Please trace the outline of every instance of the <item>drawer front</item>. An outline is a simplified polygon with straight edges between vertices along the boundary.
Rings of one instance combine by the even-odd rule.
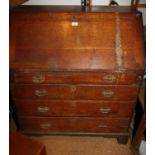
[[[138,89],[138,85],[130,86],[105,86],[95,85],[97,86],[91,85],[49,85],[43,84],[45,85],[14,85],[13,88],[13,96],[16,98],[25,98],[30,99],[28,98],[37,99],[81,99],[79,100],[86,99],[91,100],[95,99],[101,100],[99,99],[108,100],[136,100]]]
[[[25,116],[72,116],[120,116],[129,117],[131,116],[133,112],[134,104],[133,102],[120,102],[92,101],[75,101],[69,100],[65,101],[55,100],[15,100],[16,110],[18,114],[18,115]]]
[[[46,118],[42,117],[20,117],[19,120],[21,130],[25,131],[44,132],[87,132],[126,132],[128,129],[129,123],[129,119],[127,118],[104,118],[82,117],[84,118],[78,117],[50,117]]]
[[[118,72],[112,73],[108,72],[100,73],[96,73],[84,72],[86,73],[73,72],[67,73],[69,72],[34,72],[32,73],[15,73],[14,75],[14,79],[16,83],[35,84],[43,83],[44,84],[50,84],[48,83],[59,84],[67,83],[74,84],[85,84],[83,83],[90,84],[130,84],[138,82],[141,77],[137,74],[133,72]]]

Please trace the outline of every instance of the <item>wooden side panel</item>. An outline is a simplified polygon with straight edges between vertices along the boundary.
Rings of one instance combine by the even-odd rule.
[[[142,19],[140,15],[136,14],[135,15],[132,19],[127,20],[123,19],[125,18],[125,14],[122,14],[120,24],[121,33],[121,37],[123,53],[122,60],[123,58],[123,68],[139,70],[144,70],[145,66],[144,55],[144,43],[142,23]]]

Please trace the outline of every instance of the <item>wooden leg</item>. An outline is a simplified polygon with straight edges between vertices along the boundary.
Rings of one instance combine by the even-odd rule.
[[[117,142],[120,144],[127,144],[128,140],[129,137],[127,136],[122,136],[117,138]]]

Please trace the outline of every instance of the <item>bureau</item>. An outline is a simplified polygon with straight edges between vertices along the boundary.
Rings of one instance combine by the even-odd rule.
[[[30,6],[21,6],[13,10],[10,15],[10,90],[18,121],[20,131],[29,134],[50,134],[73,135],[95,135],[116,137],[119,143],[126,143],[129,136],[130,123],[133,115],[139,89],[144,72],[143,35],[141,16],[133,11],[129,11],[123,12],[119,10],[103,8],[92,7],[84,11],[82,7]]]

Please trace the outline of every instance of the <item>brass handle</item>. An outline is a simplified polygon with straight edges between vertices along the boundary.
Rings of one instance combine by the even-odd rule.
[[[112,110],[109,108],[101,108],[98,110],[102,113],[108,113]]]
[[[75,92],[77,88],[75,88],[77,87],[73,85],[71,86],[70,87],[71,92]]]
[[[39,89],[41,90],[35,90],[35,95],[40,97],[45,96],[47,95],[47,91],[43,89]]]
[[[47,129],[51,127],[52,125],[48,123],[44,124],[40,124],[40,127],[44,129]]]
[[[110,83],[115,82],[113,81],[117,78],[113,75],[107,75],[102,78],[108,83]]]
[[[108,126],[104,124],[100,124],[96,127],[101,128],[107,128]]]
[[[49,108],[47,107],[38,107],[37,110],[42,113],[48,112],[49,110]]]
[[[41,83],[45,81],[45,76],[41,75],[35,75],[32,77],[32,81],[35,83]]]
[[[114,92],[110,90],[105,90],[107,91],[103,91],[102,94],[103,97],[112,97],[114,93]]]

